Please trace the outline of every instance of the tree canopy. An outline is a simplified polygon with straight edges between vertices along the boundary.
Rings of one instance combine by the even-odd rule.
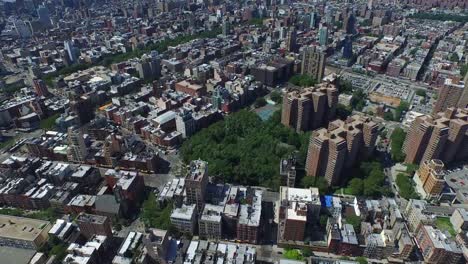
[[[341,79],[343,78],[338,78],[337,83],[337,87],[341,95],[342,93],[347,94],[352,94],[353,92],[353,87],[351,82],[347,80]]]
[[[461,65],[460,74],[462,78],[464,78],[468,72],[468,63],[466,64]]]
[[[445,14],[443,13],[424,13],[423,12],[419,13],[413,14],[409,16],[410,18],[421,19],[435,20],[442,21],[447,21],[464,22],[468,22],[468,16],[466,15]]]
[[[165,206],[166,207],[161,207],[159,203],[157,203],[155,195],[153,193],[149,193],[148,198],[144,202],[142,208],[141,218],[144,223],[146,227],[153,227],[167,230],[170,229],[171,225],[170,217],[172,209],[172,204],[170,203]]]
[[[426,96],[426,91],[422,89],[418,89],[416,92],[416,95],[424,97]]]
[[[419,195],[416,193],[411,180],[410,176],[402,173],[398,173],[396,180],[396,183],[398,187],[400,196],[406,199],[418,199]]]
[[[274,92],[271,92],[270,96],[271,100],[277,103],[281,103],[282,101],[282,97],[281,93],[277,91],[272,91]]]
[[[280,159],[294,152],[299,150],[298,161],[303,164],[306,155],[309,138],[309,133],[297,133],[292,129],[285,127],[280,123],[281,115],[280,111],[275,112],[270,119],[264,122],[254,113],[246,110],[242,110],[226,117],[226,119],[211,125],[184,142],[180,150],[185,163],[198,158],[208,162],[209,173],[216,180],[222,182],[231,182],[246,185],[260,185],[277,190],[280,184],[279,171],[279,165]]]
[[[399,105],[395,110],[395,118],[394,116],[395,121],[400,121],[401,117],[402,117],[403,113],[404,112],[408,111],[409,107],[409,103],[405,101],[401,101]]]
[[[361,223],[362,221],[360,217],[355,215],[351,215],[346,217],[346,221],[347,223],[352,225],[356,233],[360,233],[361,227]]]
[[[308,75],[304,74],[300,75],[296,75],[292,76],[289,80],[289,82],[297,86],[306,87],[314,86],[317,82],[314,78]]]
[[[391,136],[391,155],[392,159],[396,162],[401,162],[405,159],[405,155],[402,151],[402,149],[406,136],[406,135],[405,131],[401,128],[397,127],[398,128],[395,128]]]
[[[345,193],[358,196],[375,197],[379,197],[383,195],[390,195],[390,192],[388,188],[384,187],[385,178],[385,174],[383,172],[383,168],[380,162],[374,161],[369,161],[365,162],[362,162],[359,167],[352,169],[350,180],[347,185],[345,189]]]
[[[363,111],[361,110],[365,107],[366,103],[367,96],[362,89],[356,89],[353,93],[351,101],[351,104],[352,108],[358,111]]]
[[[264,99],[266,98],[260,97],[256,99],[254,103],[254,107],[257,108],[265,106],[267,103],[268,102]]]

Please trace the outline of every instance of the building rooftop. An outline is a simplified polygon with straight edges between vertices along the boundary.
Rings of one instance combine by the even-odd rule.
[[[39,220],[28,218],[20,217],[5,215],[0,215],[0,237],[19,240],[32,241],[36,239],[45,228],[47,231],[52,227],[48,221]]]
[[[224,210],[224,207],[219,205],[206,204],[203,210],[200,220],[206,221],[217,222],[221,222],[221,216]]]
[[[208,166],[207,162],[200,160],[194,160],[193,162],[192,160],[189,166],[189,171],[187,175],[186,180],[199,181],[201,181],[206,174],[207,174]]]
[[[191,220],[194,214],[196,206],[195,204],[190,205],[186,205],[184,204],[179,208],[175,208],[172,213],[171,216],[172,219],[178,219]]]
[[[292,202],[304,202],[316,204],[320,205],[321,204],[320,199],[319,192],[318,188],[312,188],[306,189],[298,188],[294,188],[282,186],[280,191],[281,193],[281,200],[284,201],[284,200]]]
[[[344,243],[358,245],[357,235],[356,234],[352,225],[350,224],[345,224],[342,229],[341,232],[342,239],[342,243]]]
[[[76,218],[76,221],[94,223],[98,224],[102,224],[106,221],[107,217],[105,216],[97,215],[82,213]]]
[[[439,230],[434,228],[435,227],[425,225],[425,226],[421,227],[424,228],[429,236],[435,248],[443,249],[447,251],[450,251],[456,253],[462,253],[461,249],[457,243],[449,237],[446,236],[443,232]]]
[[[76,195],[76,196],[72,198],[68,204],[70,206],[76,206],[80,207],[89,206],[93,206],[95,202],[97,196],[91,195],[79,194],[81,195]]]
[[[118,252],[118,255],[123,257],[124,256],[129,252],[133,251],[138,245],[140,242],[142,238],[143,234],[138,232],[130,232],[125,239],[125,240],[122,244]]]
[[[242,225],[255,226],[260,226],[261,209],[262,195],[262,191],[260,190],[254,190],[254,194],[252,198],[251,204],[242,204],[241,202],[239,214],[239,219],[238,223]]]

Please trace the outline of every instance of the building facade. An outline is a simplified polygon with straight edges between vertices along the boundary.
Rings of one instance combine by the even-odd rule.
[[[346,121],[338,120],[329,123],[328,129],[324,128],[314,131],[310,139],[306,163],[306,170],[307,176],[317,177],[324,176],[328,183],[332,185],[339,183],[343,169],[352,167],[358,160],[369,156],[373,152],[378,132],[378,125],[370,119],[359,115],[350,116]]]
[[[317,82],[321,82],[324,76],[325,65],[326,59],[326,54],[320,47],[312,46],[310,47],[305,47],[303,51],[302,56],[301,74],[306,74],[314,78]],[[323,34],[321,30],[321,36],[324,38],[327,36],[322,36]]]
[[[199,160],[195,160],[190,163],[188,168],[189,170],[185,179],[185,184],[187,199],[187,204],[195,204],[197,207],[197,211],[201,213],[205,202],[205,195],[206,187],[208,183],[208,166],[207,162]]]
[[[315,129],[326,124],[330,120],[334,119],[336,114],[336,109],[338,102],[338,91],[335,85],[327,83],[323,83],[316,87],[306,88],[299,91],[296,90],[285,92],[283,96],[283,102],[281,123],[287,126],[293,128],[297,131],[307,131]]]
[[[436,159],[440,159],[446,164],[456,160],[463,160],[468,158],[468,136],[465,134],[468,129],[468,108],[463,109],[459,108],[448,108],[448,109],[433,116],[427,115],[417,117],[412,123],[408,132],[403,146],[403,150],[406,155],[405,163],[409,163],[420,164],[427,160]]]
[[[111,222],[109,218],[105,216],[81,213],[76,219],[76,222],[81,232],[85,237],[89,239],[95,235],[100,235],[108,237],[112,237],[113,235],[112,231]]]

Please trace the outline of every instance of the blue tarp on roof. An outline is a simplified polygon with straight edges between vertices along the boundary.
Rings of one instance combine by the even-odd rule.
[[[332,207],[333,203],[333,197],[328,195],[326,195],[325,197],[324,195],[325,201],[325,205],[327,208]]]

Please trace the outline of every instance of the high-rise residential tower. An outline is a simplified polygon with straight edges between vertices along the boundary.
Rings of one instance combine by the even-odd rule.
[[[88,151],[84,141],[83,134],[78,128],[72,126],[68,128],[68,150],[67,157],[69,161],[71,161],[81,163],[85,162]]]
[[[463,109],[459,108],[449,108],[443,112],[438,113],[432,116],[428,115],[421,116],[416,118],[411,125],[406,137],[403,147],[403,152],[406,154],[405,163],[412,163],[419,164],[427,160],[436,159],[440,159],[446,164],[456,160],[462,160],[468,158],[468,137],[466,133],[468,129],[468,108]]]
[[[285,92],[283,96],[282,118],[281,122],[286,126],[294,128],[297,131],[307,131],[315,129],[326,124],[329,120],[333,120],[335,118],[337,103],[338,105],[338,91],[335,85],[328,83],[323,83],[315,87],[305,88],[299,91],[296,90]]]
[[[301,73],[306,74],[310,76],[319,82],[323,79],[324,75],[326,56],[325,52],[319,47],[313,46],[305,47],[302,53],[302,58]]]
[[[372,154],[378,134],[378,125],[370,119],[359,115],[355,115],[348,117],[347,121],[337,120],[329,123],[328,129],[322,128],[313,132],[309,144],[305,170],[308,176],[317,177],[323,175],[330,185],[335,185],[341,181],[340,177],[344,168],[350,168],[358,161]]]
[[[328,42],[328,28],[326,26],[322,26],[319,31],[319,42],[321,46],[327,46]]]
[[[446,79],[444,85],[439,88],[438,97],[435,105],[433,109],[433,113],[436,113],[444,111],[448,108],[453,107],[459,107],[463,108],[468,106],[468,97],[467,84],[462,82],[457,82],[452,79]]]

